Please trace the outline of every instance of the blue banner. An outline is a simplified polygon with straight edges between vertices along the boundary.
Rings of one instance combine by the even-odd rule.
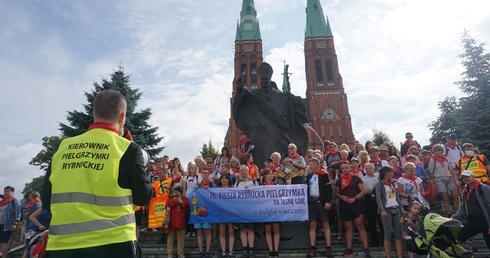
[[[242,188],[199,188],[192,191],[190,201],[190,209],[191,213],[189,222],[190,224],[207,222],[210,223],[242,223],[265,222],[308,221],[307,190],[305,184],[295,185],[253,186],[246,189]]]

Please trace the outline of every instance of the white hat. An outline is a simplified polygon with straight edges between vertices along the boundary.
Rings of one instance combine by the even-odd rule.
[[[149,160],[149,163],[155,163],[155,161],[153,160]]]
[[[461,176],[474,176],[474,173],[470,170],[464,170],[461,174]]]

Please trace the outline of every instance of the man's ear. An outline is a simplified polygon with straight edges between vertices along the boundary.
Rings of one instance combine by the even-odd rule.
[[[120,113],[118,119],[118,123],[122,126],[124,126],[126,114],[127,113],[124,112]]]

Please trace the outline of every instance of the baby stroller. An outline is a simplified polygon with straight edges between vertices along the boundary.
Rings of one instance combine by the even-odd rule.
[[[404,223],[404,225],[408,230],[411,240],[407,240],[407,250],[414,253],[421,255],[427,254],[428,257],[446,258],[455,257],[461,257],[466,258],[473,257],[472,253],[463,248],[462,246],[458,245],[456,239],[462,227],[463,227],[460,221],[443,217],[435,213],[428,213],[425,217],[421,226],[417,232]]]
[[[46,252],[46,248],[48,239],[48,234],[49,230],[42,230],[44,231],[37,232],[30,238],[26,247],[27,251],[27,257],[32,258],[42,258]]]

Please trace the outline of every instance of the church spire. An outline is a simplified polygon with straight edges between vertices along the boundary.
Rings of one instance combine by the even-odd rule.
[[[307,0],[306,15],[306,25],[305,38],[318,37],[333,37],[329,22],[325,20],[325,17],[319,0]]]
[[[259,23],[257,19],[257,12],[255,8],[253,0],[243,0],[242,5],[242,9],[240,13],[240,20],[237,26],[236,37],[235,41],[248,40],[261,40],[261,37]]]

